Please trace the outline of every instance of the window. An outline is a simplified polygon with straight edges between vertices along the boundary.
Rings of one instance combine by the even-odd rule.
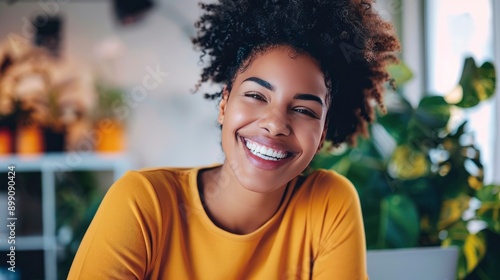
[[[425,66],[425,88],[427,94],[445,94],[454,88],[458,83],[465,58],[469,56],[473,57],[479,66],[486,61],[494,62],[495,56],[495,34],[500,34],[493,31],[495,24],[493,14],[493,0],[441,0],[435,1],[427,0],[425,4],[424,17],[426,27],[424,36],[426,57]],[[485,183],[489,184],[493,182],[500,183],[500,174],[493,172],[500,169],[498,154],[500,149],[500,142],[495,140],[498,136],[498,131],[499,124],[497,118],[500,109],[498,88],[494,99],[484,102],[475,108],[464,110],[464,117],[469,120],[468,128],[472,131],[481,153],[485,174]],[[498,77],[500,66],[497,59],[495,64]],[[500,48],[497,44],[496,48]]]

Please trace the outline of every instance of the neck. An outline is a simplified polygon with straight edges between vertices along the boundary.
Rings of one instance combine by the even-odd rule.
[[[228,175],[223,166],[206,171],[200,174],[199,183],[200,195],[207,213],[215,224],[221,228],[230,232],[238,234],[247,234],[256,230],[268,221],[276,212],[280,206],[284,194],[286,189],[286,185],[279,188],[275,191],[268,193],[259,193],[248,190],[241,186],[234,176],[222,176]]]

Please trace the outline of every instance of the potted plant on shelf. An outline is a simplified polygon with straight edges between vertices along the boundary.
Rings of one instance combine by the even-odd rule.
[[[120,110],[124,103],[125,93],[122,86],[118,81],[117,64],[120,58],[124,56],[126,49],[125,45],[118,37],[109,37],[100,42],[95,46],[94,53],[97,60],[95,72],[96,76],[95,81],[95,87],[98,97],[98,105],[93,115],[94,127],[97,134],[101,135],[96,144],[96,150],[100,152],[119,152],[124,150],[126,145],[125,136],[125,117],[119,115]]]
[[[101,152],[119,152],[124,150],[125,146],[125,131],[124,120],[119,118],[115,112],[118,105],[123,104],[124,94],[123,90],[116,86],[101,82],[97,82],[96,85],[96,90],[98,94],[98,105],[93,117],[94,119],[94,128],[98,134],[103,136],[96,142],[96,151]]]
[[[0,133],[0,142],[8,144],[12,148],[6,149],[1,153],[37,154],[45,152],[59,152],[79,149],[79,145],[90,125],[90,114],[93,110],[97,99],[90,74],[85,69],[84,65],[65,59],[53,57],[46,49],[30,45],[24,46],[21,50],[6,42],[0,45]]]
[[[34,47],[16,52],[10,48],[4,48],[5,50],[0,56],[1,71],[0,80],[0,114],[4,123],[4,128],[8,127],[10,131],[10,135],[11,139],[8,141],[11,147],[8,152],[15,152],[21,154],[34,154],[43,152],[45,145],[43,137],[45,131],[51,130],[52,126],[51,109],[50,111],[51,87],[52,81],[50,75],[50,69],[51,59],[44,50]]]
[[[458,117],[465,110],[474,107],[493,96],[495,89],[495,68],[489,61],[478,68],[472,58],[466,58],[458,87],[446,96],[424,96],[415,108],[400,92],[389,91],[386,95],[387,113],[379,116],[370,127],[372,139],[359,139],[357,147],[326,145],[309,166],[311,170],[319,168],[333,169],[349,178],[357,188],[361,200],[368,249],[377,249],[431,246],[457,246],[461,250],[457,274],[460,279],[494,279],[500,259],[500,185],[484,185],[481,157],[466,119]],[[403,64],[389,66],[389,71],[399,87],[411,78],[411,71]]]

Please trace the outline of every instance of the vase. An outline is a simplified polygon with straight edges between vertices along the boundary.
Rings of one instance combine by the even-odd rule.
[[[6,127],[0,127],[0,155],[7,155],[13,153],[15,149],[14,147],[13,134],[12,130]]]
[[[18,126],[16,133],[16,153],[20,155],[30,155],[39,154],[43,153],[44,149],[43,136],[43,131],[38,125],[34,124],[28,125],[22,125]]]
[[[97,123],[96,129],[98,133],[102,135],[101,139],[96,144],[96,152],[109,152],[114,153],[119,152],[124,150],[125,146],[125,131],[123,123],[119,121],[111,119],[103,119]]]

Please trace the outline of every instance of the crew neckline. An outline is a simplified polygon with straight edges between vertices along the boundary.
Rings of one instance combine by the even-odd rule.
[[[201,221],[209,230],[222,237],[236,241],[245,241],[254,239],[259,237],[281,217],[288,206],[293,189],[296,182],[297,178],[292,179],[287,185],[282,200],[278,209],[270,219],[253,232],[245,234],[236,234],[223,229],[216,225],[209,216],[204,207],[201,199],[201,195],[199,189],[198,178],[201,172],[221,166],[223,164],[215,164],[213,165],[194,168],[189,175],[189,182],[190,190],[194,197],[193,201],[195,209],[200,209],[200,215],[197,215]]]

